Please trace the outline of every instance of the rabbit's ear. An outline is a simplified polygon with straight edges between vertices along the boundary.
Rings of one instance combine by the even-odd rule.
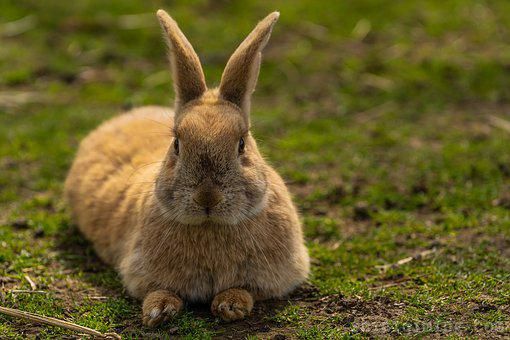
[[[157,13],[158,18],[165,33],[165,37],[169,47],[169,56],[173,78],[174,87],[176,96],[175,101],[176,112],[178,112],[180,107],[191,101],[200,97],[207,89],[204,74],[198,57],[192,46],[179,28],[177,24],[165,11],[160,9]]]
[[[251,95],[255,88],[259,72],[261,57],[261,52],[267,43],[269,39],[273,26],[279,17],[279,12],[273,12],[259,22],[255,28],[247,37],[236,50],[228,61],[222,76],[219,91],[222,98],[235,104],[243,110],[246,120],[249,120],[249,116]]]

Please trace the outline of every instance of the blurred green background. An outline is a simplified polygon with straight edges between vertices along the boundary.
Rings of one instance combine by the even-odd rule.
[[[510,2],[505,0],[379,1],[374,0],[314,1],[55,1],[0,0],[0,305],[57,317],[106,332],[115,331],[124,336],[251,337],[330,338],[384,336],[510,336]],[[164,45],[154,12],[164,7],[180,25],[202,60],[210,87],[217,84],[229,56],[257,22],[273,9],[282,12],[265,52],[252,112],[253,132],[263,152],[286,179],[302,214],[307,242],[313,261],[311,283],[288,300],[260,303],[249,321],[226,325],[210,317],[204,307],[194,307],[164,327],[152,331],[141,326],[138,303],[126,296],[114,271],[98,262],[90,247],[71,225],[61,194],[63,180],[81,138],[102,121],[128,108],[149,104],[171,105],[173,96]],[[58,337],[75,333],[0,316],[0,337]],[[410,263],[383,269],[379,268],[415,256]],[[27,275],[37,285],[33,294]]]

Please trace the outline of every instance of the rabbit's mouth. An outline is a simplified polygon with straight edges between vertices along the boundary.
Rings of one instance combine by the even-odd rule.
[[[209,221],[217,218],[218,217],[213,210],[213,208],[209,207],[205,207],[203,208],[202,209],[202,214],[200,214],[204,221]]]
[[[227,217],[217,214],[212,211],[208,211],[204,210],[201,214],[199,213],[182,217],[181,223],[193,225],[203,225],[201,224],[207,225],[211,224],[218,225],[234,225],[240,222],[236,219],[231,217]]]

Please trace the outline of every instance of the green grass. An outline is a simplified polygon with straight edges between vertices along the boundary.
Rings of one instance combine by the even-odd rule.
[[[2,1],[0,9],[0,305],[72,321],[104,332],[115,331],[127,338],[180,336],[189,338],[223,336],[262,338],[283,335],[305,339],[395,336],[509,337],[510,325],[510,132],[491,124],[491,115],[510,121],[510,3],[506,1],[445,0],[439,1],[175,1],[170,4],[159,1]],[[303,217],[307,243],[313,260],[311,280],[314,290],[306,296],[297,292],[289,301],[261,303],[249,321],[228,325],[210,317],[206,306],[192,307],[175,320],[155,331],[141,326],[139,303],[126,295],[115,272],[99,262],[90,247],[73,228],[61,196],[63,180],[81,138],[101,122],[127,108],[149,104],[170,105],[173,97],[164,48],[154,11],[165,7],[179,23],[203,60],[209,84],[217,84],[228,56],[259,19],[276,8],[282,13],[265,55],[252,112],[254,133],[264,154],[286,179]],[[49,338],[75,334],[58,328],[43,326],[0,315],[0,338],[35,336]],[[377,267],[435,248],[433,255],[382,272]],[[12,292],[30,289],[27,274],[45,294]]]

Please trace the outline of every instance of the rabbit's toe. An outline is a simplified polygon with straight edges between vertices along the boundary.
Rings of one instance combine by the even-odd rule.
[[[253,307],[253,299],[250,293],[246,290],[233,288],[222,292],[216,295],[212,302],[211,309],[213,315],[221,317],[225,321],[233,321],[242,319],[249,315]]]
[[[154,327],[168,320],[177,314],[182,309],[183,303],[181,299],[177,295],[165,290],[160,290],[149,293],[145,298],[142,306],[143,313],[143,324],[150,327]]]

